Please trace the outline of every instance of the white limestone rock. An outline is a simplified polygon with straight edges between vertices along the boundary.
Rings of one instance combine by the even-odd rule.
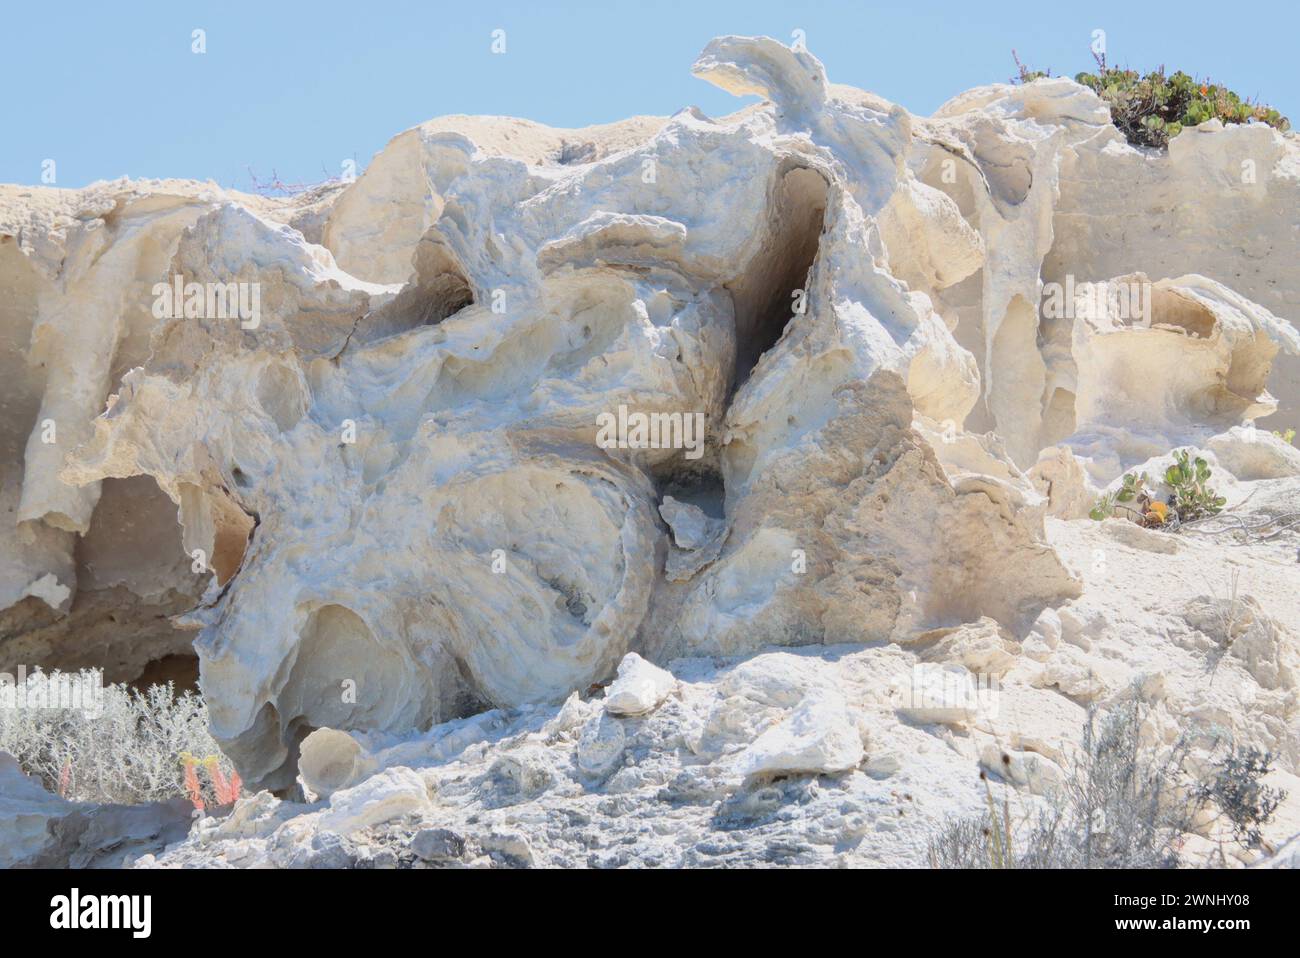
[[[635,653],[628,653],[619,665],[616,678],[605,691],[604,707],[606,712],[615,716],[633,716],[642,715],[656,709],[676,686],[676,681],[670,673],[649,663]]]
[[[299,773],[306,788],[320,799],[328,799],[336,792],[355,784],[377,769],[378,763],[353,736],[333,729],[319,728],[309,734],[300,745]]]
[[[706,515],[700,507],[694,504],[681,502],[671,496],[666,496],[659,507],[660,515],[672,530],[674,544],[682,549],[692,550],[701,548],[715,538],[724,527],[724,523]]]
[[[429,805],[428,789],[420,775],[408,768],[396,767],[383,770],[352,787],[335,793],[330,797],[329,806],[321,815],[318,824],[321,829],[343,835],[420,811]]]
[[[980,688],[978,678],[964,665],[954,663],[939,665],[919,665],[914,668],[909,683],[900,690],[899,715],[907,720],[922,724],[943,724],[962,727],[974,720],[987,700],[987,690]]]
[[[966,91],[926,118],[829,80],[815,56],[769,39],[726,36],[709,43],[693,67],[703,80],[764,101],[717,119],[694,109],[574,131],[505,118],[445,117],[398,134],[353,184],[282,202],[176,181],[98,184],[78,191],[0,187],[0,392],[0,514],[0,666],[104,656],[129,680],[161,654],[196,650],[214,732],[250,786],[288,794],[297,777],[326,807],[253,797],[158,861],[247,865],[343,861],[354,836],[422,817],[465,837],[465,861],[481,864],[678,864],[752,862],[787,840],[795,863],[921,864],[926,838],[947,816],[984,808],[975,777],[992,741],[1013,758],[1008,780],[1036,795],[1067,762],[1087,707],[1161,675],[1160,736],[1202,721],[1275,753],[1286,774],[1297,772],[1294,546],[1287,538],[1241,543],[1085,520],[1095,496],[1135,468],[1158,475],[1176,446],[1204,453],[1231,508],[1279,518],[1294,510],[1298,455],[1270,430],[1300,423],[1300,277],[1291,250],[1300,191],[1300,143],[1261,125],[1185,129],[1162,154],[1128,147],[1095,94],[1063,77]],[[154,287],[183,281],[256,285],[259,319],[154,315]],[[1149,323],[1111,311],[1048,315],[1049,283],[1150,282]],[[601,421],[625,409],[681,423],[680,442],[601,442]],[[799,792],[817,774],[835,774],[845,797]],[[904,816],[890,802],[902,783],[926,810]],[[773,809],[806,799],[806,819],[785,821]],[[542,811],[576,822],[556,838]],[[589,826],[645,845],[583,837]]]
[[[609,713],[602,711],[587,722],[582,729],[575,755],[576,765],[584,775],[596,777],[607,776],[617,768],[623,757],[627,746],[627,738],[622,722]]]
[[[843,699],[837,695],[821,690],[813,690],[794,708],[786,719],[763,733],[737,759],[737,771],[746,776],[772,775],[788,773],[833,774],[855,768],[863,758],[861,737]]]
[[[1207,440],[1204,448],[1213,453],[1219,464],[1229,473],[1239,480],[1250,481],[1300,476],[1300,450],[1272,432],[1255,426],[1252,422],[1246,426],[1235,426]]]
[[[1300,355],[1300,332],[1265,309],[1210,278],[1192,275],[1150,283],[1143,274],[1112,279],[1111,284],[1149,284],[1150,316],[1119,316],[1113,309],[1097,315],[1081,309],[1074,321],[1072,354],[1076,366],[1075,433],[1063,442],[1089,461],[1089,470],[1102,484],[1110,481],[1127,465],[1190,443],[1199,445],[1217,433],[1276,411],[1277,403],[1265,388],[1273,358],[1281,350]]]
[[[1042,755],[1029,751],[1016,751],[1007,749],[996,743],[987,743],[981,752],[980,766],[983,770],[1017,786],[1023,787],[1033,794],[1058,798],[1065,781],[1064,773],[1054,762]]]

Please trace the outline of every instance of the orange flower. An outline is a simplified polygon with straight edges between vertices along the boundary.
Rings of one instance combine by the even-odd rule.
[[[195,762],[191,760],[185,762],[183,779],[187,796],[196,810],[205,811],[205,804],[202,798],[202,788],[197,775]]]
[[[1207,87],[1203,85],[1200,89],[1200,94],[1205,95],[1209,92]]]
[[[1148,512],[1148,516],[1154,516],[1158,522],[1163,523],[1167,520],[1169,510],[1166,504],[1159,502],[1152,502]]]

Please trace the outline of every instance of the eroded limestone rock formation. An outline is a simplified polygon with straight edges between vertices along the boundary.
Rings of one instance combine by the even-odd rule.
[[[117,597],[124,674],[193,640],[215,734],[250,783],[283,790],[301,781],[355,829],[376,824],[357,788],[393,794],[405,814],[426,801],[399,759],[450,760],[459,720],[491,710],[563,709],[532,724],[573,735],[576,768],[603,781],[624,759],[623,725],[666,706],[669,662],[705,656],[738,659],[771,647],[870,645],[856,678],[806,675],[751,716],[724,689],[746,666],[687,669],[720,692],[678,691],[694,717],[690,750],[740,782],[780,772],[838,775],[861,765],[882,780],[902,766],[879,722],[982,728],[973,763],[1008,729],[970,712],[901,711],[882,678],[896,664],[1012,677],[1018,713],[1015,785],[1042,784],[1089,702],[1104,700],[1141,672],[1096,649],[1110,627],[1089,592],[1102,574],[1084,558],[1108,541],[1118,555],[1164,553],[1159,532],[1071,525],[1121,472],[1190,445],[1210,456],[1237,501],[1250,483],[1297,476],[1297,457],[1268,432],[1299,414],[1296,368],[1300,274],[1287,256],[1300,198],[1300,144],[1260,126],[1186,130],[1164,155],[1127,146],[1093,93],[1063,78],[974,89],[924,119],[868,93],[831,84],[813,55],[766,39],[721,37],[695,63],[700,78],[763,102],[718,119],[695,110],[569,132],[506,119],[444,118],[398,135],[354,183],[279,202],[187,184],[118,182],[76,191],[1,188],[0,231],[5,389],[2,661],[76,662],[84,619]],[[1295,623],[1260,607],[1260,634],[1239,652],[1263,699],[1228,718],[1296,765]],[[596,715],[573,695],[615,678],[614,706]],[[1168,633],[1176,644],[1211,618],[1203,602]],[[1061,311],[1041,308],[1053,283],[1072,291]],[[1139,290],[1126,305],[1083,283]],[[1225,232],[1249,221],[1252,246],[1224,242]],[[834,685],[870,685],[869,708]],[[1239,159],[1259,174],[1238,190]]]

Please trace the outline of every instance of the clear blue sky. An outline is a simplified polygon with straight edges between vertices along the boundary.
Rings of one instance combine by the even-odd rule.
[[[318,181],[339,172],[342,159],[354,156],[362,169],[392,135],[427,118],[449,113],[515,114],[558,126],[580,126],[637,114],[668,114],[692,103],[713,116],[732,111],[740,102],[690,75],[690,63],[709,39],[723,33],[766,34],[787,42],[799,27],[834,81],[866,88],[924,114],[961,89],[1011,76],[1013,46],[1027,65],[1070,75],[1090,67],[1091,31],[1105,29],[1110,62],[1145,69],[1163,64],[1210,77],[1279,108],[1300,126],[1299,14],[1295,0],[1258,0],[1248,3],[1036,0],[1032,2],[839,2],[835,0],[694,0],[690,2],[554,0],[453,2],[166,0],[48,3],[0,0],[0,61],[7,79],[0,100],[0,182],[39,183],[44,158],[57,161],[57,185],[75,187],[103,178],[179,176],[247,188],[249,166],[265,179],[274,168],[283,181]],[[504,28],[508,52],[492,55],[490,33]],[[191,53],[191,30],[205,29],[207,53]]]

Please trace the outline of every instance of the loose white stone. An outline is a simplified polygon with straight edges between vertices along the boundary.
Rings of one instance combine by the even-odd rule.
[[[635,653],[628,653],[619,665],[617,677],[606,689],[604,707],[609,714],[617,716],[632,716],[645,714],[658,707],[674,688],[677,683],[671,673],[649,663]]]
[[[380,771],[359,784],[332,795],[327,809],[320,818],[319,825],[321,829],[342,835],[419,811],[429,805],[428,790],[421,776],[410,768],[394,767]]]
[[[782,773],[835,773],[853,768],[862,760],[863,748],[857,728],[843,700],[836,694],[816,689],[809,693],[784,721],[766,731],[743,752],[737,763],[737,771],[746,776]]]

